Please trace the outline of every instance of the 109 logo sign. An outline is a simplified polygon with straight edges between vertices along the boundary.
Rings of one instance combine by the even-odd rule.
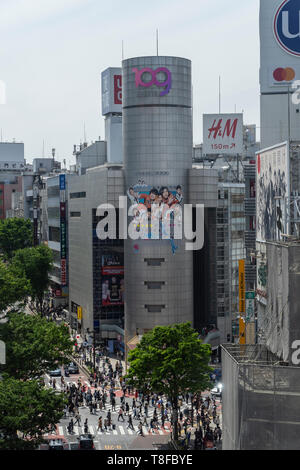
[[[146,67],[139,70],[136,68],[131,69],[135,74],[135,82],[137,89],[139,86],[146,87],[150,87],[154,85],[160,88],[165,88],[160,94],[160,96],[164,96],[169,93],[172,85],[172,77],[171,73],[168,69],[164,67],[160,67],[155,70]],[[161,81],[157,79],[157,75],[162,72],[165,76],[165,80]],[[151,80],[144,82],[144,74],[151,74]]]

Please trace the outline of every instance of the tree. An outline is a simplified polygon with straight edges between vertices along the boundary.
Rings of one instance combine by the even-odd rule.
[[[31,298],[36,301],[38,311],[43,315],[43,303],[45,291],[47,290],[49,283],[49,273],[52,269],[53,259],[52,250],[43,244],[37,247],[25,248],[16,252],[12,262],[19,270],[23,270],[26,277],[30,282],[31,288]]]
[[[46,389],[36,381],[26,381],[16,380],[12,378],[6,378],[0,382],[0,450],[16,450],[35,449],[40,443],[44,442],[43,435],[49,432],[49,427],[55,426],[63,416],[63,411],[66,401],[65,397],[51,389]]]
[[[32,246],[33,242],[33,232],[31,219],[13,218],[8,219],[0,220],[0,250],[4,255],[5,259],[10,260],[16,250],[21,249]]]
[[[26,380],[38,378],[42,376],[47,372],[54,369],[58,366],[70,361],[68,356],[72,354],[74,342],[70,338],[68,327],[63,325],[58,325],[38,316],[29,315],[22,313],[7,313],[7,323],[0,324],[0,336],[6,345],[6,364],[0,367],[3,372],[3,377],[10,376],[17,379]]]
[[[15,266],[7,265],[0,260],[0,312],[2,312],[13,305],[17,302],[25,299],[30,292],[30,283],[25,277],[22,270],[19,269]]]
[[[205,390],[211,386],[209,374],[212,370],[208,365],[211,353],[210,345],[204,344],[198,338],[198,333],[192,328],[190,322],[168,326],[158,326],[149,332],[143,335],[141,341],[134,350],[130,351],[128,359],[130,366],[127,376],[127,382],[146,393],[152,392],[166,395],[170,400],[172,407],[173,435],[174,440],[178,440],[178,396],[187,392],[198,393]]]

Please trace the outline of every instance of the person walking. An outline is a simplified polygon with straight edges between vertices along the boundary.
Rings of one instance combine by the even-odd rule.
[[[118,417],[118,421],[119,421],[121,417],[123,422],[124,422],[123,409],[121,408],[120,407]]]
[[[133,430],[134,430],[132,421],[132,417],[130,414],[128,417],[128,424],[127,428],[129,429],[129,428]]]
[[[75,417],[76,419],[74,423],[75,426],[77,424],[81,426],[81,418],[79,413],[77,413]]]
[[[98,420],[98,424],[97,431],[100,430],[102,431],[100,432],[103,432],[103,428],[102,417],[100,416]]]
[[[142,426],[142,422],[140,422],[138,426],[138,431],[141,436],[144,436]]]
[[[84,423],[84,433],[87,434],[88,432],[88,419],[87,417]]]

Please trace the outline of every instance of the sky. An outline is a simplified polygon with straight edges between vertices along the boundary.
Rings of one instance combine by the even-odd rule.
[[[219,76],[221,76],[221,112],[244,112],[244,123],[259,125],[259,0],[242,1],[238,0],[112,0],[0,0],[0,79],[6,84],[6,103],[0,105],[0,127],[3,141],[24,142],[26,160],[30,162],[37,157],[50,157],[52,148],[56,149],[57,160],[74,163],[73,145],[84,141],[84,127],[88,143],[104,137],[104,120],[101,114],[101,72],[108,67],[120,67],[122,58],[122,39],[124,43],[124,58],[139,56],[156,55],[156,29],[159,29],[159,55],[186,57],[192,61],[194,144],[202,143],[202,113],[217,113],[219,109]]]

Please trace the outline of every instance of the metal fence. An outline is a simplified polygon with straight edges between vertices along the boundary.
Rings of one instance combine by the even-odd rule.
[[[291,367],[283,364],[262,345],[222,345],[223,385],[222,400],[223,450],[293,450],[300,449],[300,367]]]

